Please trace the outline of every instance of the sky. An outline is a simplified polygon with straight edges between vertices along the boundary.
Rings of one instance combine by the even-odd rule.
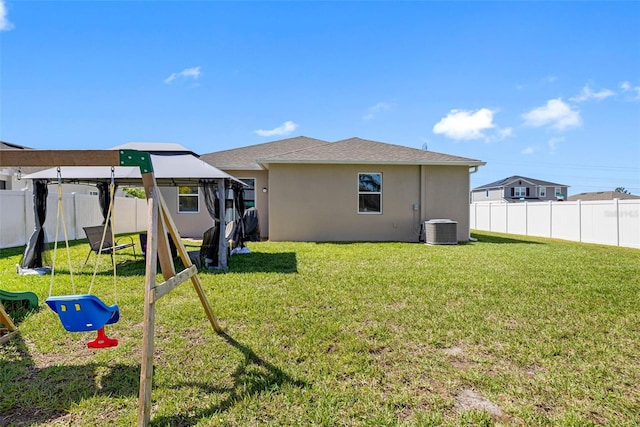
[[[569,195],[593,191],[610,191],[620,187],[640,196],[640,2],[408,1],[398,2],[324,1],[56,1],[0,0],[0,140],[37,149],[105,149],[128,142],[178,142],[198,155],[302,135],[329,141],[357,137],[487,161],[471,178],[472,188],[516,175],[569,185]]]

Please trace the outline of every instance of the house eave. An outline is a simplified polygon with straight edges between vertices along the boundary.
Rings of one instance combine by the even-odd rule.
[[[257,163],[267,170],[271,164],[320,164],[343,165],[354,165],[358,164],[369,165],[404,166],[454,166],[477,167],[486,165],[486,162],[478,161],[436,161],[422,162],[390,161],[353,160],[284,160],[280,159],[276,160],[268,159],[257,159]]]

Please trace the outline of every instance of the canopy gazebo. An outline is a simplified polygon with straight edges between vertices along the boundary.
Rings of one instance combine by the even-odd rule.
[[[134,150],[150,154],[157,186],[162,187],[191,186],[199,186],[204,196],[205,205],[212,220],[212,226],[218,230],[217,256],[213,263],[221,269],[227,269],[227,242],[224,230],[225,189],[230,188],[237,190],[246,185],[232,176],[199,159],[198,155],[177,143],[141,143],[133,142],[114,147],[109,150]],[[35,230],[27,245],[21,265],[24,269],[43,267],[41,263],[41,251],[44,246],[43,239],[44,208],[46,208],[46,183],[58,182],[97,185],[101,210],[105,219],[109,205],[108,188],[112,175],[117,186],[143,186],[141,168],[130,166],[86,166],[79,163],[78,165],[54,167],[23,176],[23,179],[32,179],[34,183]],[[31,156],[43,155],[36,150],[29,150]],[[23,165],[11,165],[17,167]]]

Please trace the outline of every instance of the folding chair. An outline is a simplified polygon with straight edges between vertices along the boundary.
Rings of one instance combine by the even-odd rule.
[[[100,246],[103,235],[104,225],[83,227],[90,246],[90,249],[84,264],[86,264],[92,252],[96,253],[109,254],[113,260],[113,252],[123,249],[131,247],[133,248],[134,259],[136,257],[135,244],[132,237],[126,236],[121,239],[117,239],[112,243],[112,235],[111,226],[107,226],[106,233],[101,251]],[[119,243],[123,239],[129,239],[128,243]]]

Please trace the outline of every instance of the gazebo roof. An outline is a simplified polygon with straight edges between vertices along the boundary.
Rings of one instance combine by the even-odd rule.
[[[150,154],[156,180],[158,186],[196,185],[202,180],[229,179],[241,184],[236,178],[199,159],[196,154],[179,144],[171,143],[128,143],[111,148],[112,150],[125,149],[144,151]],[[59,170],[62,181],[66,183],[92,183],[111,180],[112,167],[105,166],[61,166]],[[139,186],[143,183],[139,167],[123,166],[113,166],[113,173],[117,184]],[[58,180],[58,168],[54,167],[23,176],[24,179],[41,179]]]

